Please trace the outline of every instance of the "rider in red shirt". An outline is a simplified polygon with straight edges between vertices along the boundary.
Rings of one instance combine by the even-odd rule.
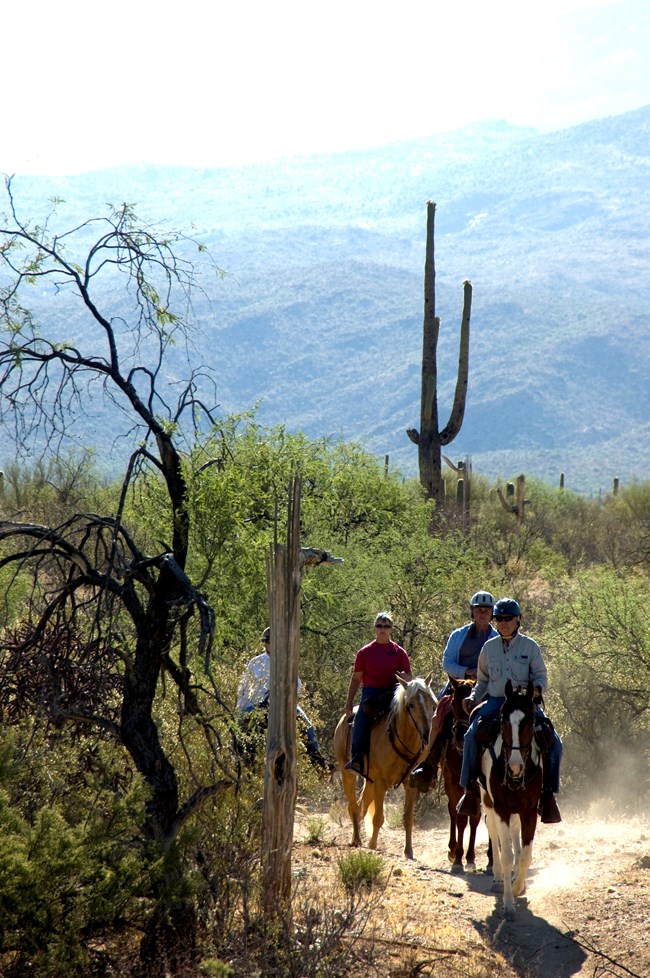
[[[376,711],[378,703],[387,692],[393,692],[397,683],[397,674],[407,680],[411,680],[411,667],[409,657],[405,650],[390,638],[393,622],[389,612],[379,612],[374,620],[376,639],[359,649],[356,655],[344,712],[349,717],[353,715],[353,705],[357,690],[362,687],[360,702],[354,721],[352,736],[351,759],[346,765],[346,769],[352,770],[365,777],[367,769],[364,765],[364,754],[367,758],[373,715]]]

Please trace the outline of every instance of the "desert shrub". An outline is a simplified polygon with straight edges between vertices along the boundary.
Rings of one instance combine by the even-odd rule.
[[[374,852],[364,850],[360,850],[339,859],[338,864],[339,878],[346,889],[357,890],[365,886],[371,886],[376,883],[380,883],[385,873],[385,862],[382,856]]]
[[[112,935],[119,932],[122,941],[130,927],[136,928],[142,923],[142,893],[150,890],[149,868],[142,847],[133,841],[132,800],[118,794],[95,800],[95,805],[87,810],[85,819],[72,822],[63,815],[58,805],[51,803],[34,810],[31,801],[23,815],[16,800],[16,787],[21,779],[20,765],[13,760],[14,744],[4,738],[0,782],[0,832],[4,841],[0,851],[0,914],[2,921],[0,944],[1,973],[9,978],[38,974],[44,978],[56,978],[103,973],[103,960]],[[56,765],[51,766],[50,776],[57,779]]]

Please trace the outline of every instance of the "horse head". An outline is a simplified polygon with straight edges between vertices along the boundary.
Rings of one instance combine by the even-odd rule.
[[[434,713],[438,701],[430,686],[431,674],[425,679],[418,677],[407,681],[399,673],[396,677],[398,681],[391,708],[391,719],[396,719],[404,710],[408,712],[424,746],[429,742]]]
[[[451,742],[458,753],[462,754],[464,737],[469,725],[469,720],[463,705],[463,701],[469,694],[474,685],[476,680],[472,678],[460,679],[450,677],[449,682],[451,689],[451,725],[448,729],[447,737],[451,736]]]
[[[523,780],[527,760],[530,756],[533,742],[534,724],[534,687],[532,682],[528,682],[526,689],[515,688],[510,680],[507,680],[505,688],[505,700],[501,708],[501,723],[502,749],[506,764],[506,775],[517,781]]]

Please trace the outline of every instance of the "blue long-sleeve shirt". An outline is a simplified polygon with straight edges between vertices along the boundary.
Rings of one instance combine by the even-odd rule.
[[[473,623],[469,623],[454,630],[450,635],[443,653],[442,664],[443,671],[448,675],[456,679],[464,679],[467,669],[475,669],[477,665],[478,651],[474,661],[470,662],[463,657],[461,662],[461,649],[473,626]],[[489,630],[486,634],[485,641],[499,634],[491,625]]]

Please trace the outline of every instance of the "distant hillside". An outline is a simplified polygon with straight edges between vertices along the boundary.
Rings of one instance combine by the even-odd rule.
[[[492,478],[509,478],[521,471],[555,482],[564,471],[567,486],[587,494],[610,489],[614,475],[625,481],[650,478],[650,152],[650,107],[550,134],[494,123],[377,150],[279,161],[271,165],[223,169],[127,168],[63,178],[16,177],[13,185],[23,213],[40,217],[48,197],[59,194],[78,221],[104,212],[105,201],[136,203],[139,213],[164,226],[195,226],[194,234],[207,242],[227,278],[205,283],[211,300],[195,307],[204,333],[199,355],[216,376],[223,412],[245,409],[261,399],[260,419],[304,430],[312,436],[330,434],[357,441],[407,474],[416,474],[416,451],[404,431],[419,422],[426,200],[436,200],[437,311],[442,321],[439,349],[440,415],[444,424],[454,392],[463,279],[474,285],[469,388],[464,426],[447,453],[454,459],[471,455],[475,471]]]

